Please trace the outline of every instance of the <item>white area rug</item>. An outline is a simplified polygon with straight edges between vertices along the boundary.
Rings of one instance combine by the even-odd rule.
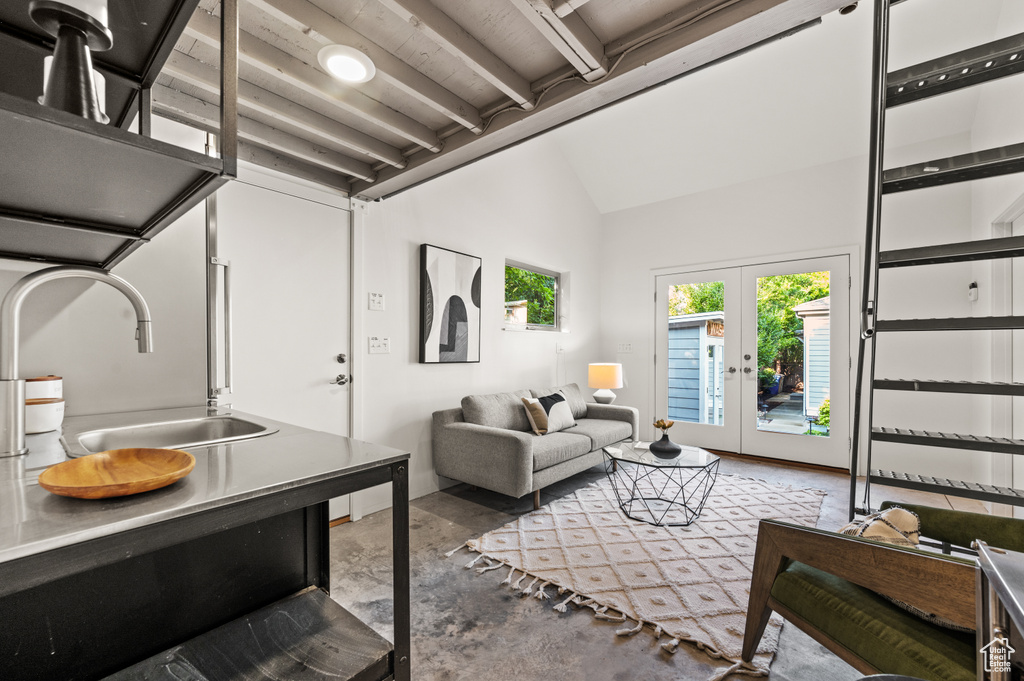
[[[468,549],[482,554],[468,565],[482,573],[506,575],[503,583],[527,596],[555,601],[555,610],[565,611],[567,604],[593,608],[599,618],[625,622],[620,635],[639,633],[645,626],[658,637],[664,636],[663,648],[672,653],[681,642],[688,642],[729,664],[712,677],[719,680],[732,673],[765,676],[777,648],[781,619],[773,615],[752,665],[742,664],[740,658],[758,521],[764,517],[813,526],[817,521],[824,492],[806,489],[792,489],[758,480],[720,474],[699,520],[688,527],[658,527],[631,520],[621,513],[609,481],[602,480],[467,543]]]

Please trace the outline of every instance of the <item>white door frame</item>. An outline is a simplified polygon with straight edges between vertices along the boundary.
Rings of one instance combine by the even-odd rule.
[[[1013,290],[1012,259],[997,259],[991,261],[991,316],[1009,316],[1013,314]],[[1012,331],[1004,332],[995,331],[991,336],[991,376],[993,381],[1013,382],[1013,346]],[[1015,438],[1012,398],[990,397],[992,435],[997,437]],[[1008,237],[1013,235],[1013,223],[1024,216],[1024,194],[1023,193],[990,223],[990,238]],[[1014,472],[1014,454],[991,454],[991,478],[988,482],[993,483],[999,472],[1001,479],[1009,481],[1009,486],[1017,488]],[[1003,505],[993,505],[993,512],[1012,516],[1011,507]]]
[[[694,263],[668,267],[651,269],[649,276],[649,292],[648,297],[650,328],[650,338],[657,339],[657,319],[658,303],[656,297],[658,289],[657,280],[659,276],[696,273],[705,270],[715,270],[778,262],[844,255],[849,256],[849,269],[851,300],[849,307],[849,356],[852,360],[860,326],[859,305],[854,305],[853,291],[861,291],[862,247],[858,244],[811,250],[782,253],[775,255],[763,255],[703,263]],[[657,372],[653,355],[648,360],[648,397],[647,414],[654,414],[657,403]],[[855,384],[854,369],[850,366],[849,373],[848,421],[852,430]],[[641,438],[654,439],[653,425],[641,423]],[[652,341],[652,347],[657,346],[656,341]]]

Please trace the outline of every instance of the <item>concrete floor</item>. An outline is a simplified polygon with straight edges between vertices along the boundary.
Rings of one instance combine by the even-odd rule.
[[[410,508],[411,544],[412,678],[416,681],[448,680],[529,681],[544,679],[591,681],[708,679],[720,665],[701,652],[683,644],[674,656],[662,652],[648,630],[629,638],[614,635],[621,625],[594,620],[589,609],[556,613],[549,602],[521,598],[501,584],[501,569],[480,575],[462,567],[475,556],[462,549],[449,559],[444,553],[533,509],[530,497],[514,499],[461,484],[414,500]],[[383,511],[331,530],[332,597],[387,638],[392,638],[390,511]],[[723,456],[720,472],[759,478],[780,484],[826,490],[818,527],[836,529],[847,521],[848,475]],[[861,675],[790,624],[783,627],[778,653],[769,678],[776,681],[852,681]],[[604,475],[600,466],[542,490],[542,503],[548,503]],[[876,490],[875,505],[884,498],[949,506],[944,497],[889,488]]]

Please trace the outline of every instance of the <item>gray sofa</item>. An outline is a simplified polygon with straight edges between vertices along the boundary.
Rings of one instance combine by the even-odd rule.
[[[639,431],[638,410],[631,407],[585,402],[577,384],[553,388],[463,397],[461,408],[433,412],[432,441],[434,470],[438,475],[518,498],[533,491],[535,508],[539,508],[539,492],[541,488],[597,465],[603,461],[602,447],[628,439],[637,440]],[[577,425],[568,429],[540,436],[533,433],[521,398],[547,396],[560,388],[565,394]]]

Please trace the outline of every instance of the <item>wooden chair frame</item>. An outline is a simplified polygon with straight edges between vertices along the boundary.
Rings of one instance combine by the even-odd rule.
[[[889,671],[876,669],[838,641],[834,640],[772,597],[771,590],[777,577],[793,560],[831,574],[868,589],[898,599],[971,628],[976,625],[976,566],[907,547],[901,547],[772,520],[760,520],[742,654],[742,660],[751,661],[773,610],[778,613],[862,673],[873,674]]]

